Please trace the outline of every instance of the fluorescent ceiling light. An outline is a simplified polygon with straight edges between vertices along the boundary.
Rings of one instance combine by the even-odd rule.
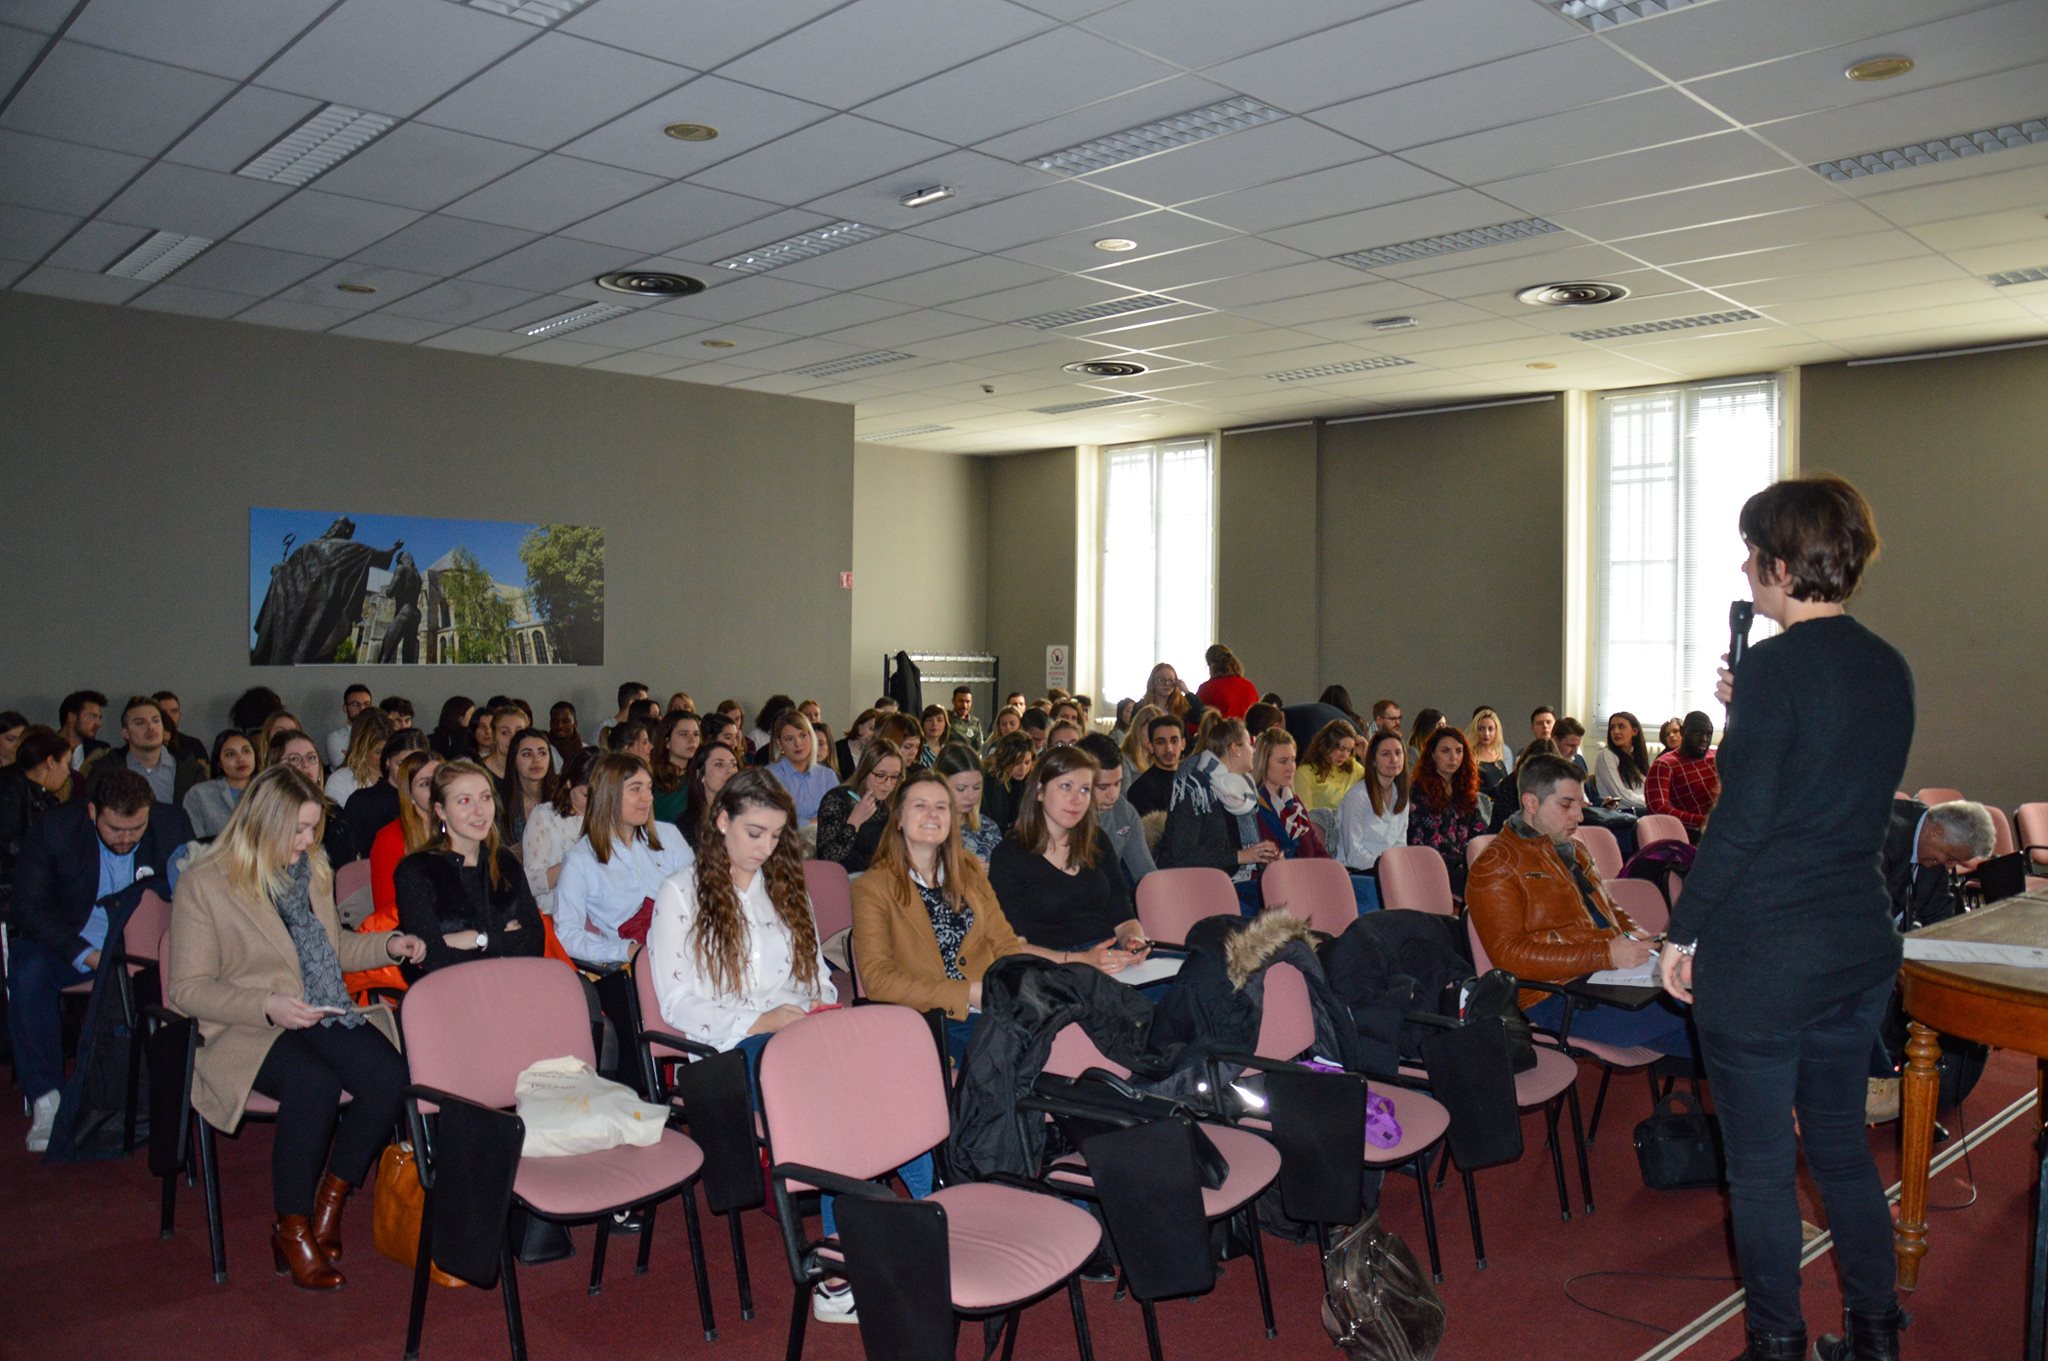
[[[923,424],[870,433],[856,437],[860,442],[879,442],[947,431],[953,427],[939,424]]]
[[[329,103],[302,123],[239,169],[237,175],[298,187],[307,184],[365,146],[396,124],[396,118]]]
[[[109,276],[153,282],[159,281],[189,262],[214,244],[215,239],[158,230],[104,271]]]
[[[823,378],[863,368],[906,361],[916,356],[897,352],[877,351],[825,361],[795,368],[788,371],[799,375]]]
[[[1155,400],[1149,397],[1136,395],[1126,395],[1093,400],[1068,403],[1031,409],[1038,414],[1062,414],[1107,407],[1146,402]]]
[[[916,208],[954,197],[956,191],[948,186],[936,185],[913,191],[902,196],[899,200],[900,205],[907,208]]]
[[[1932,139],[1925,142],[1872,151],[1814,164],[1810,168],[1832,182],[1845,182],[1900,169],[1952,161],[2048,141],[2048,116]]]
[[[1176,300],[1161,295],[1140,294],[1086,307],[1053,312],[1018,320],[1014,324],[1038,330],[1049,330],[1079,323],[1104,319],[1139,311],[1173,305]]]
[[[1531,218],[1450,233],[1339,255],[1333,258],[1339,263],[1362,269],[1443,255],[1556,233],[1561,227],[1540,218]]]
[[[1025,165],[1059,174],[1077,176],[1285,118],[1289,115],[1250,97],[1238,96],[1030,159]]]
[[[1366,371],[1386,369],[1411,365],[1415,362],[1405,358],[1386,356],[1276,372],[1263,375],[1269,380],[1286,383]]]
[[[590,0],[453,0],[457,3],[539,27],[546,28],[552,27],[582,8]]]
[[[848,221],[843,221],[767,244],[716,262],[716,266],[744,274],[759,274],[799,261],[813,258],[883,235],[882,229]]]
[[[596,303],[557,316],[541,322],[516,328],[528,337],[554,337],[617,317],[626,315],[637,309],[614,304]]]
[[[1543,0],[1549,5],[1586,28],[1595,32],[1685,8],[1701,0]]]
[[[1996,273],[1985,276],[1986,281],[1997,287],[2007,287],[2030,283],[2048,282],[2048,267],[2032,267],[2024,269]]]
[[[1581,341],[1595,341],[1721,325],[1759,319],[1760,314],[1748,308],[1665,320],[1568,332],[1569,337]]]

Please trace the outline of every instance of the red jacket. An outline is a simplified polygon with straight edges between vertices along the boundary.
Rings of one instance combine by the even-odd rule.
[[[1216,709],[1226,717],[1242,719],[1252,705],[1259,701],[1259,693],[1255,685],[1241,675],[1210,678],[1196,690],[1196,698],[1204,707]]]

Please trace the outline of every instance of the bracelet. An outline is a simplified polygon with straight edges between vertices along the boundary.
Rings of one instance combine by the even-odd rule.
[[[1673,942],[1667,942],[1670,948],[1678,955],[1689,958],[1695,956],[1698,946],[1698,942],[1694,941],[1689,943],[1681,944]]]

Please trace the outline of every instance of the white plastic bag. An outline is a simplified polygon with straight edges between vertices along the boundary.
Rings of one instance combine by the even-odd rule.
[[[523,1157],[565,1156],[599,1151],[621,1145],[652,1146],[660,1140],[668,1115],[667,1107],[643,1102],[629,1087],[601,1078],[580,1059],[565,1057],[536,1062],[521,1073],[515,1084],[516,1111],[525,1125]]]

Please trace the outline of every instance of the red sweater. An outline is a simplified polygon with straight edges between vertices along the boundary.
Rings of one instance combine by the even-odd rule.
[[[1253,683],[1240,675],[1236,676],[1213,677],[1202,684],[1196,691],[1196,698],[1206,708],[1213,708],[1230,718],[1242,719],[1252,705],[1259,701],[1259,692]]]

